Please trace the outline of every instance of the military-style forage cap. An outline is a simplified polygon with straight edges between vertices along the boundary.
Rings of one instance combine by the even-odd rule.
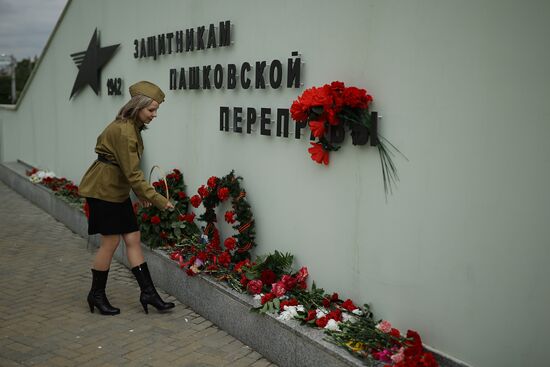
[[[150,82],[146,81],[141,81],[129,86],[129,90],[131,97],[138,95],[143,95],[151,98],[159,103],[163,103],[165,95],[161,89],[156,85]]]

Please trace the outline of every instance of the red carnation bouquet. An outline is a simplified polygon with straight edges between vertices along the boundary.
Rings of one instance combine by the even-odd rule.
[[[377,133],[377,114],[369,111],[370,104],[373,100],[372,96],[368,94],[366,90],[354,87],[346,87],[343,82],[335,81],[320,87],[313,87],[306,90],[293,102],[290,110],[292,118],[298,122],[308,124],[313,135],[316,139],[308,150],[313,160],[318,163],[328,165],[330,151],[336,151],[341,147],[337,145],[343,140],[344,125],[350,129],[354,145],[365,145],[370,136],[372,146],[377,146],[380,157],[385,193],[392,192],[392,187],[398,180],[397,170],[391,158],[394,154],[390,149],[401,152],[386,139]]]

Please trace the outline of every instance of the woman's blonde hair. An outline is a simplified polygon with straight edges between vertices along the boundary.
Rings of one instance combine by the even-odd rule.
[[[119,111],[115,119],[131,119],[137,121],[138,119],[138,114],[140,110],[149,106],[153,100],[152,98],[142,95],[136,95],[129,100]]]

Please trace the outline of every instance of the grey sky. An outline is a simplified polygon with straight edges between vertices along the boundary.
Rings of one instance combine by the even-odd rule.
[[[13,54],[18,60],[29,57],[40,56],[43,49],[67,1],[68,0],[0,0],[0,53],[9,54]]]

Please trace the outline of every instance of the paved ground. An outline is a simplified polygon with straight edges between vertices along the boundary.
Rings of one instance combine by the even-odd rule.
[[[118,316],[102,316],[97,312],[90,314],[86,300],[91,282],[90,266],[94,253],[85,240],[0,182],[0,366],[172,366],[196,367],[211,366],[275,366],[259,354],[197,314],[183,304],[159,290],[163,298],[176,303],[175,311],[167,314],[159,314],[153,308],[147,316],[139,303],[139,288],[130,271],[122,265],[114,261],[110,271],[107,293],[112,304],[122,309]]]

